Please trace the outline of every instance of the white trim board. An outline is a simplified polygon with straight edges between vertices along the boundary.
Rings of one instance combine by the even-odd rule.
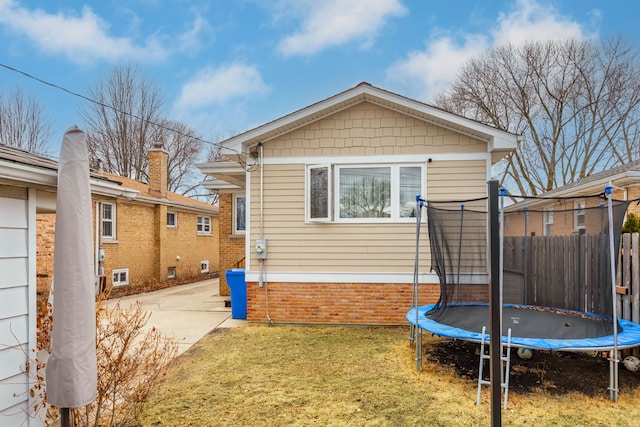
[[[409,284],[413,283],[413,273],[267,273],[264,274],[264,282],[307,283],[358,283]],[[488,284],[488,274],[477,274],[475,275],[461,275],[460,281],[463,283],[478,284]],[[439,284],[439,280],[436,274],[429,273],[419,274],[419,284]],[[259,272],[247,272],[245,278],[245,282],[259,282]]]

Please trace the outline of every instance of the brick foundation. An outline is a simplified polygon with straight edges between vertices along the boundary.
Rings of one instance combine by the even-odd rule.
[[[267,321],[265,298],[265,288],[268,289],[269,318],[276,323],[322,323],[345,324],[386,325],[407,325],[406,314],[411,307],[412,284],[328,283],[269,283],[261,289],[256,282],[248,282],[247,287],[247,320],[258,322]],[[419,299],[421,306],[437,302],[439,294],[439,284],[421,285]],[[487,285],[468,285],[461,291],[461,295],[467,295],[475,300],[481,300],[488,297]]]

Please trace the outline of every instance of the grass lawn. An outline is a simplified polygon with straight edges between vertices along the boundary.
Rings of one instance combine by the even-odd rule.
[[[214,331],[177,359],[165,380],[146,406],[140,424],[144,426],[451,426],[490,426],[489,388],[483,389],[483,404],[475,405],[477,382],[457,376],[451,367],[441,365],[429,360],[429,347],[441,339],[425,337],[424,371],[415,370],[415,350],[408,345],[408,327],[277,326],[251,325],[246,327]],[[509,407],[502,415],[503,426],[640,426],[640,389],[625,390],[622,383],[619,403],[610,402],[604,383],[602,397],[590,397],[577,392],[554,396],[542,390],[525,394],[510,392]]]

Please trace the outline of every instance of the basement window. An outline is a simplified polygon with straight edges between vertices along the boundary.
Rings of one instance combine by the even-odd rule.
[[[114,287],[125,286],[129,284],[129,269],[127,268],[125,269],[116,269],[112,271],[112,279],[113,285]]]
[[[204,260],[202,261],[201,262],[201,273],[208,273],[209,271],[209,262],[208,260]]]

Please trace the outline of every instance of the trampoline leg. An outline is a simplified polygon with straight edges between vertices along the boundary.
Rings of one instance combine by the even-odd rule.
[[[614,350],[611,350],[612,357],[609,358],[610,368],[610,383],[609,387],[610,395],[610,400],[614,402],[618,402],[618,377],[619,359],[617,354],[614,354]]]
[[[411,324],[410,326],[409,333],[409,345],[412,346],[414,345],[415,333],[415,325]]]
[[[416,330],[416,368],[418,371],[422,371],[423,367],[422,366],[422,335],[419,329],[417,327]]]

